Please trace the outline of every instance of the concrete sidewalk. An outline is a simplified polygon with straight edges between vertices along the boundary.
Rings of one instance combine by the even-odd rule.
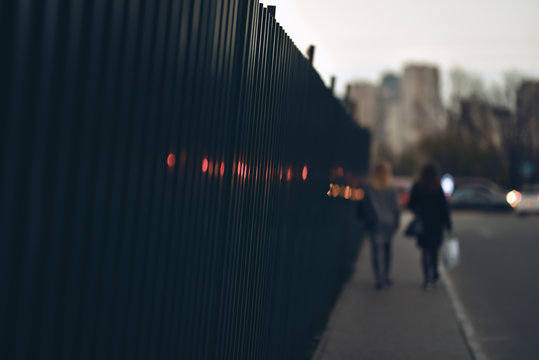
[[[394,285],[390,288],[379,291],[374,290],[370,259],[370,245],[367,238],[363,245],[356,266],[356,270],[342,292],[333,310],[326,329],[313,360],[340,360],[431,359],[440,360],[473,359],[462,334],[446,288],[442,279],[436,288],[426,291],[421,290],[420,254],[413,240],[402,237],[400,231],[393,244],[393,264],[391,272]]]

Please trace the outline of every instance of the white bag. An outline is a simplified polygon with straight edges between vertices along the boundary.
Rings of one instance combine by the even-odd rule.
[[[442,258],[445,268],[450,269],[456,267],[459,263],[459,257],[460,253],[459,244],[458,238],[450,238],[445,240],[442,247]]]

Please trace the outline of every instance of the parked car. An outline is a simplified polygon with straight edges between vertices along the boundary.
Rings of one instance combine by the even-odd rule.
[[[520,215],[525,215],[533,213],[539,213],[539,184],[525,184],[521,189],[519,193],[519,200],[515,208],[516,213]]]
[[[513,207],[506,201],[506,193],[495,187],[490,187],[482,185],[475,185],[467,184],[456,189],[449,200],[452,209],[489,211],[512,211]]]

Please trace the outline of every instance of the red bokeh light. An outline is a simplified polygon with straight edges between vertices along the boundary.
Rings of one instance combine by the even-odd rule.
[[[308,173],[308,169],[306,165],[304,165],[302,172],[302,179],[305,181],[307,179]]]
[[[209,169],[209,175],[212,176],[213,176],[214,170],[213,161],[211,160],[209,160],[208,171]]]
[[[223,162],[221,162],[220,169],[220,175],[223,176],[224,176],[225,170],[225,163]]]
[[[348,200],[349,199],[351,198],[352,192],[352,188],[351,190],[350,186],[346,186],[344,192],[344,198]]]
[[[292,170],[290,167],[287,169],[286,180],[289,181],[292,179]]]
[[[204,173],[208,171],[209,166],[209,162],[207,158],[204,158],[202,162],[202,170]]]
[[[169,153],[168,157],[167,158],[167,164],[169,168],[175,167],[174,166],[176,162],[176,157],[174,153]]]

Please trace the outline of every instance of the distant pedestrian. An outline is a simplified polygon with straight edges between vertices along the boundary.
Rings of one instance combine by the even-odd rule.
[[[365,197],[362,204],[370,239],[372,260],[372,265],[375,281],[375,289],[381,289],[385,286],[392,286],[392,281],[389,275],[391,263],[391,246],[392,238],[399,226],[400,212],[400,207],[397,193],[392,184],[392,173],[390,163],[384,160],[380,160],[374,167],[370,182],[365,188]]]
[[[450,212],[448,204],[440,184],[440,180],[436,166],[432,164],[427,164],[422,169],[418,181],[413,185],[408,206],[414,213],[416,217],[421,223],[421,232],[417,238],[417,243],[422,252],[421,263],[424,277],[423,288],[426,289],[435,284],[439,277],[438,265],[439,251],[443,241],[443,228],[451,232],[452,226]]]

